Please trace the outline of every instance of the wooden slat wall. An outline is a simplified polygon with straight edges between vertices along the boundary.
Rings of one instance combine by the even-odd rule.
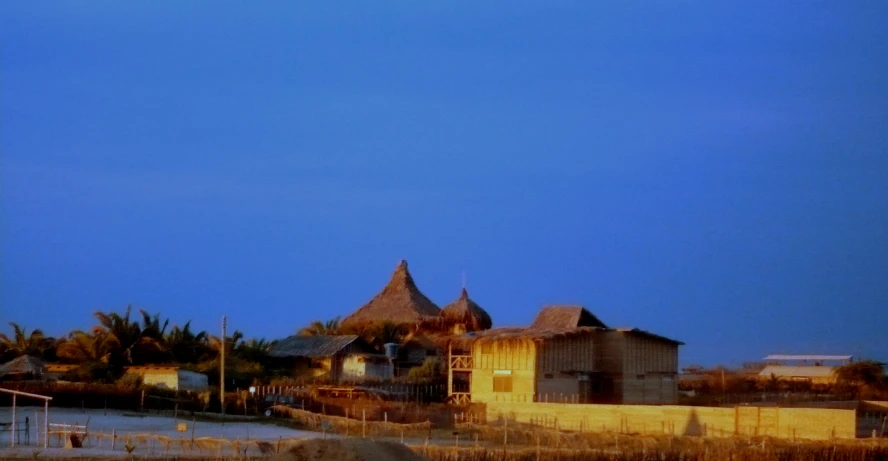
[[[572,337],[561,337],[541,342],[540,347],[538,373],[557,373],[570,371],[589,372],[596,372],[595,341],[594,335],[584,335]]]

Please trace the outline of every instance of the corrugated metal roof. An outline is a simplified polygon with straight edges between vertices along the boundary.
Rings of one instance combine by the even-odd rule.
[[[828,378],[832,376],[836,367],[826,366],[792,366],[768,365],[759,373],[759,377],[767,378],[773,375],[778,378]]]
[[[764,358],[764,360],[798,360],[802,361],[806,360],[811,361],[830,361],[834,360],[836,361],[851,360],[853,356],[851,355],[795,355],[773,354]]]
[[[296,335],[283,339],[272,347],[269,352],[269,356],[281,358],[290,357],[300,357],[319,358],[331,356],[358,339],[358,335],[315,335],[311,336],[303,335]]]

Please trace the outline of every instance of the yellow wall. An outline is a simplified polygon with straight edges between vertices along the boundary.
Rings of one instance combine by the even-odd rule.
[[[547,403],[518,403],[488,402],[487,407],[488,422],[505,418],[519,423],[544,422],[549,426],[565,430],[612,431],[628,433],[722,436],[745,435],[766,435],[775,437],[826,440],[833,438],[854,438],[856,434],[856,410],[760,407],[742,407],[728,408],[673,406],[613,405],[586,405]]]
[[[473,357],[474,365],[471,376],[471,401],[476,402],[533,402],[535,391],[536,346],[533,341],[525,340],[515,340],[513,341],[500,341],[488,344],[491,348],[487,349],[476,343],[473,347]],[[497,372],[508,372],[512,379],[512,393],[493,392],[493,382]]]
[[[135,369],[127,370],[125,374],[134,374],[142,377],[143,384],[170,389],[177,389],[178,383],[178,371],[175,369],[163,369],[165,368],[149,369]]]

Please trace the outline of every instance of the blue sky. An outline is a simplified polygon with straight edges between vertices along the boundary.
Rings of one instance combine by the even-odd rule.
[[[613,326],[636,326],[683,340],[681,363],[736,364],[779,352],[856,354],[888,360],[888,157],[888,30],[884,26],[888,5],[880,1],[836,2],[335,2],[19,2],[0,3],[0,322],[14,321],[55,335],[92,325],[93,310],[121,310],[128,304],[215,331],[223,313],[249,337],[282,338],[311,320],[347,315],[379,291],[400,259],[407,259],[420,288],[441,306],[457,298],[465,270],[470,294],[503,326],[528,324],[543,303],[580,303]]]

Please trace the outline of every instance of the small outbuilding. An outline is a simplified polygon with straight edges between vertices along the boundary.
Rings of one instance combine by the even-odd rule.
[[[141,377],[143,384],[167,389],[183,391],[203,391],[209,389],[208,377],[204,374],[182,369],[176,366],[150,365],[142,366],[130,366],[124,368],[124,375],[133,375]]]
[[[294,335],[281,340],[270,349],[269,356],[277,362],[277,367],[288,368],[294,378],[317,378],[326,379],[335,383],[345,382],[376,381],[391,379],[393,375],[393,366],[390,358],[376,352],[372,347],[356,335]]]

